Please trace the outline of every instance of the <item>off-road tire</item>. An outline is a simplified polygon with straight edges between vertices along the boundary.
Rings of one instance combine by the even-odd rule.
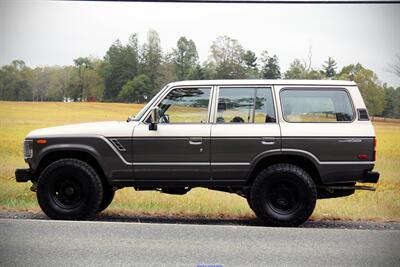
[[[246,197],[245,197],[250,208],[253,210],[253,206],[251,202],[251,197],[249,192],[248,196],[247,194]]]
[[[254,182],[251,189],[250,195],[252,207],[258,218],[262,220],[266,225],[287,227],[300,225],[310,217],[316,205],[317,193],[315,184],[310,175],[298,166],[290,164],[276,164],[270,166],[259,173]]]
[[[111,203],[112,202],[115,195],[115,191],[110,186],[103,184],[103,198],[97,211],[97,213],[99,213],[106,209]]]
[[[80,220],[92,217],[97,211],[103,198],[103,186],[100,177],[93,167],[81,160],[70,158],[66,158],[54,162],[45,168],[38,179],[37,194],[37,199],[40,206],[44,213],[49,217],[53,219],[72,220]]]

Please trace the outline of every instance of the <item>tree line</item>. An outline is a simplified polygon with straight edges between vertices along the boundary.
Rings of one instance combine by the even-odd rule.
[[[280,69],[278,56],[264,51],[259,55],[252,51],[244,48],[238,41],[227,36],[219,36],[211,45],[208,59],[200,64],[195,42],[185,37],[180,37],[172,51],[166,53],[162,50],[160,38],[156,31],[150,30],[144,43],[139,43],[137,34],[132,34],[125,45],[117,39],[109,48],[103,58],[80,57],[73,60],[73,65],[65,66],[51,66],[30,68],[21,60],[14,60],[8,65],[2,66],[0,70],[0,100],[25,101],[95,101],[144,103],[150,98],[166,83],[179,80],[230,79],[335,79],[355,81],[359,87],[371,115],[400,118],[400,87],[394,88],[380,83],[376,74],[359,63],[346,66],[338,70],[336,61],[330,57],[317,69],[312,68],[312,52],[310,48],[307,60],[295,59],[284,73]],[[391,66],[392,70],[396,75],[400,76],[400,57],[397,57],[395,64]]]

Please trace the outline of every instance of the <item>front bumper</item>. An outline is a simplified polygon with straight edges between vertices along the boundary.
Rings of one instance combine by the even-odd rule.
[[[357,182],[366,183],[377,183],[379,179],[380,175],[380,173],[375,171],[367,171],[364,173],[364,177],[360,180]]]
[[[31,171],[28,167],[28,169],[16,169],[15,173],[16,181],[19,182],[29,182],[27,181],[31,180]]]

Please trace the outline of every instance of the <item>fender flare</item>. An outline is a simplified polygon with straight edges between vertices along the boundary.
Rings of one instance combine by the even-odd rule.
[[[69,144],[56,144],[50,145],[41,150],[40,152],[37,156],[37,161],[36,159],[37,165],[35,166],[36,170],[40,165],[45,157],[52,153],[59,152],[66,152],[70,151],[77,152],[82,152],[88,154],[93,157],[93,158],[97,163],[103,173],[107,177],[109,176],[108,175],[105,171],[104,167],[102,164],[101,157],[97,150],[94,148],[90,146],[81,144],[71,143]]]
[[[319,169],[320,162],[316,156],[309,152],[304,150],[292,149],[273,149],[275,150],[271,150],[265,151],[261,153],[254,157],[252,161],[250,162],[250,166],[249,171],[247,176],[250,180],[250,176],[256,167],[261,161],[266,159],[270,157],[279,156],[299,156],[305,158],[311,162],[317,170],[319,173],[320,171],[320,167]]]

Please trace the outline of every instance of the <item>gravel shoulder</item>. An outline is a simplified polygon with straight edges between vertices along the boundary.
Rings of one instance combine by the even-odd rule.
[[[222,218],[222,219],[198,217],[178,217],[158,216],[136,215],[125,215],[113,214],[105,212],[97,215],[90,221],[122,222],[145,223],[176,224],[187,224],[210,225],[227,225],[250,226],[264,226],[256,219],[228,219]],[[400,222],[384,222],[362,221],[350,221],[328,220],[322,221],[308,221],[298,228],[315,228],[338,229],[348,229],[371,230],[400,230]],[[31,212],[0,211],[0,219],[22,219],[45,220],[50,220],[47,216],[41,212],[36,213]]]

